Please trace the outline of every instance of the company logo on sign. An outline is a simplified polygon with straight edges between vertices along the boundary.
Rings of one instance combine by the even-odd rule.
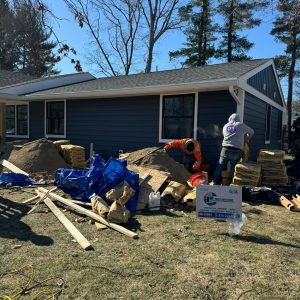
[[[216,205],[217,202],[233,202],[233,199],[223,198],[217,197],[217,195],[215,193],[211,192],[204,194],[204,201],[208,206],[212,206]]]
[[[229,125],[227,128],[227,132],[231,133],[235,133],[236,131],[236,126],[234,125]]]
[[[204,200],[204,201],[207,205],[212,206],[216,204],[216,203],[215,199],[216,195],[215,193],[210,192],[206,194],[205,193]]]

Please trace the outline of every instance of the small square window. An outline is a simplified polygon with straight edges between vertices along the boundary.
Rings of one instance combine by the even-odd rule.
[[[266,83],[264,83],[263,86],[263,90],[266,90]]]

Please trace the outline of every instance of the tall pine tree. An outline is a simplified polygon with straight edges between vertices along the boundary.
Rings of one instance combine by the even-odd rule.
[[[249,59],[247,53],[254,44],[248,40],[246,36],[242,36],[240,32],[245,29],[250,29],[260,24],[261,20],[253,16],[255,12],[266,7],[268,3],[263,0],[220,0],[219,2],[218,11],[223,18],[224,22],[220,31],[222,37],[219,48],[218,56],[222,58],[226,58],[228,62]]]
[[[9,5],[8,0],[0,0],[0,58],[0,69],[13,70],[15,66],[17,58],[16,51],[15,46],[14,48],[16,38],[14,26],[14,14]]]
[[[211,0],[191,0],[187,5],[181,8],[179,12],[182,21],[188,23],[185,33],[187,37],[187,41],[184,48],[169,53],[171,59],[181,57],[186,57],[185,61],[181,64],[188,66],[199,66],[207,64],[209,59],[214,56],[215,50],[213,43],[216,40],[215,35],[215,30],[216,26],[212,23],[211,14],[212,16]]]
[[[57,72],[54,68],[57,59],[52,50],[56,47],[56,43],[49,41],[51,34],[47,31],[43,25],[41,12],[32,5],[29,0],[17,0],[15,3],[15,9],[16,13],[15,18],[15,26],[17,34],[17,42],[16,44],[18,52],[18,57],[17,68],[27,74],[38,76],[57,74]]]
[[[287,98],[288,120],[288,136],[289,146],[291,146],[291,134],[292,104],[293,96],[294,80],[296,76],[299,75],[299,69],[297,74],[295,67],[296,67],[296,62],[300,60],[300,6],[299,0],[279,0],[277,4],[277,8],[281,15],[273,22],[274,27],[271,32],[278,40],[286,45],[285,55],[279,56],[276,61],[282,75],[288,77],[288,94]]]

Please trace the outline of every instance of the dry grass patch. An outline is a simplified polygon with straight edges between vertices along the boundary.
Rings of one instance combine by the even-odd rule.
[[[248,221],[239,236],[232,238],[227,235],[227,223],[204,220],[196,220],[194,212],[171,212],[149,213],[135,216],[126,227],[140,234],[138,240],[131,239],[109,229],[97,232],[96,226],[86,223],[74,224],[94,246],[94,251],[83,252],[78,244],[74,243],[70,235],[56,219],[52,213],[45,213],[46,207],[42,206],[29,216],[25,214],[31,207],[18,203],[32,196],[25,193],[12,193],[2,190],[0,196],[0,273],[15,269],[25,264],[32,264],[36,272],[36,279],[41,280],[50,277],[62,277],[66,284],[59,299],[300,299],[300,213],[291,213],[281,207],[264,205],[254,206],[243,204],[243,210],[248,217]],[[0,277],[0,295],[11,295],[20,289],[20,284],[26,282],[26,278],[20,275]],[[19,299],[30,299],[42,289],[37,288]],[[49,288],[58,291],[57,279],[50,283]],[[78,217],[74,213],[66,212],[67,216],[73,221]]]

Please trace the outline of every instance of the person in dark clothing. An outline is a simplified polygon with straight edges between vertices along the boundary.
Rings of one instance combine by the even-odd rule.
[[[229,182],[231,183],[233,177],[235,165],[239,162],[242,156],[242,152],[244,145],[245,139],[245,135],[248,135],[248,139],[251,139],[254,133],[253,129],[241,122],[238,114],[235,113],[230,116],[227,124],[223,128],[223,139],[222,148],[218,164],[213,177],[212,185],[216,184],[217,185],[221,184],[222,178],[222,171],[226,170],[229,162],[230,164],[230,171]]]

